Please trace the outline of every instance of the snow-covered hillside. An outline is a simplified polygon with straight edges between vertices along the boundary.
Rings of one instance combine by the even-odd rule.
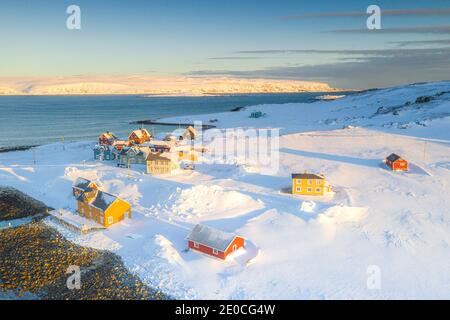
[[[173,77],[131,76],[83,76],[48,78],[0,78],[0,95],[71,95],[98,94],[102,95],[117,94],[141,94],[164,95],[194,96],[222,94],[265,93],[308,92],[328,92],[337,91],[327,84],[319,82],[291,80],[249,79],[244,79],[224,77]]]
[[[322,101],[311,104],[296,104],[255,106],[238,112],[169,119],[175,122],[216,119],[218,127],[281,127],[279,172],[271,175],[258,174],[256,168],[242,164],[200,163],[194,171],[179,171],[172,175],[153,177],[143,173],[143,167],[135,166],[130,172],[111,163],[92,161],[92,142],[83,142],[42,146],[35,150],[36,166],[31,151],[0,154],[0,184],[13,186],[55,207],[76,207],[71,192],[71,183],[80,176],[99,181],[104,190],[119,195],[133,204],[134,217],[101,232],[81,237],[49,222],[71,240],[83,245],[112,250],[123,258],[126,266],[149,284],[156,286],[178,298],[245,299],[450,298],[450,82],[442,82],[371,91],[332,101]],[[230,232],[235,232],[247,238],[247,252],[223,262],[186,250],[186,237],[190,229],[199,222]],[[293,196],[280,191],[290,186],[290,173],[305,171],[322,173],[333,187],[334,196],[323,198]],[[388,170],[381,161],[393,151],[410,160],[410,172],[396,173]],[[368,286],[374,268],[379,271],[379,288]],[[251,111],[262,111],[267,115],[259,119],[249,118]]]
[[[448,130],[450,115],[450,82],[439,82],[437,83],[426,83],[376,90],[371,90],[351,95],[346,98],[309,104],[260,105],[249,107],[239,112],[226,113],[189,117],[180,117],[163,119],[160,121],[179,123],[191,122],[195,120],[202,121],[207,124],[214,120],[212,124],[221,128],[238,127],[280,127],[282,134],[319,130],[341,129],[345,126],[361,126],[404,135],[444,138],[448,136]],[[250,118],[250,113],[260,111],[267,115],[262,118]]]

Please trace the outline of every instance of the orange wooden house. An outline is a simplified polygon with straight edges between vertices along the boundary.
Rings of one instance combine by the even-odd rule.
[[[132,131],[128,138],[129,142],[135,144],[142,144],[151,140],[152,136],[150,134],[146,129],[142,128],[137,130]]]
[[[84,192],[89,189],[98,189],[98,185],[90,180],[80,177],[76,179],[72,186],[72,190],[74,197],[77,197]]]
[[[234,234],[228,233],[203,225],[197,224],[190,233],[187,238],[188,242],[188,247],[191,249],[201,253],[224,260],[226,259],[228,255],[245,246],[245,239]]]
[[[118,141],[118,138],[112,133],[108,131],[104,133],[102,133],[99,137],[99,145],[110,145],[112,146],[117,139]]]
[[[82,193],[76,198],[77,202],[77,210],[79,214],[100,224],[107,228],[116,223],[124,219],[128,214],[128,218],[131,218],[131,205],[127,202],[111,194],[98,190],[99,189],[88,188],[85,192]]]
[[[394,153],[390,155],[385,159],[385,163],[389,166],[388,167],[395,171],[408,171],[408,166],[409,168],[408,161],[407,161],[398,155]]]

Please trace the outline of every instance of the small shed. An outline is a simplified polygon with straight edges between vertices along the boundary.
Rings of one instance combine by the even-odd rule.
[[[394,153],[390,154],[385,160],[385,161],[389,168],[390,168],[395,171],[408,171],[408,166],[409,168],[408,161],[404,159],[398,155]]]
[[[250,118],[260,118],[265,116],[265,113],[264,113],[260,111],[254,111],[256,112],[252,112],[250,116]]]
[[[227,233],[204,225],[197,224],[190,233],[187,238],[188,242],[188,248],[206,254],[210,256],[225,260],[229,254],[230,254],[245,246],[245,240],[244,238],[231,233]]]

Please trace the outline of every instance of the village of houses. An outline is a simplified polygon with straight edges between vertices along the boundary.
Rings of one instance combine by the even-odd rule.
[[[194,147],[194,141],[198,138],[198,133],[191,125],[184,129],[179,129],[168,135],[162,140],[156,140],[146,129],[142,128],[132,131],[126,140],[121,140],[111,132],[101,133],[93,150],[93,157],[95,161],[106,161],[116,166],[130,169],[137,165],[143,165],[146,174],[158,176],[163,175],[169,175],[175,170],[195,170],[195,163],[199,160],[199,156],[209,151],[206,147]],[[131,204],[117,196],[103,191],[97,182],[83,177],[78,177],[72,187],[72,193],[77,209],[75,213],[64,209],[58,209],[50,212],[51,219],[69,229],[82,234],[90,233],[112,227],[119,222],[129,218],[132,224],[133,214],[133,208]],[[213,228],[197,223],[186,236],[186,245],[188,249],[223,261],[239,250],[245,250],[247,240],[242,236]],[[309,172],[306,169],[303,173],[291,173],[291,186],[287,192],[292,196],[317,197],[325,197],[333,194],[333,187],[322,174]],[[382,161],[387,169],[394,171],[408,171],[408,162],[393,152]]]

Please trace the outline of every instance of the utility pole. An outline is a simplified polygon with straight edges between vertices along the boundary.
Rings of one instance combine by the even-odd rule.
[[[127,160],[128,166],[128,179],[131,179],[130,164],[130,159]]]
[[[424,143],[423,160],[425,164],[426,161],[426,152],[427,142],[425,139]]]
[[[34,167],[36,164],[36,154],[34,146],[32,149],[33,161]]]

